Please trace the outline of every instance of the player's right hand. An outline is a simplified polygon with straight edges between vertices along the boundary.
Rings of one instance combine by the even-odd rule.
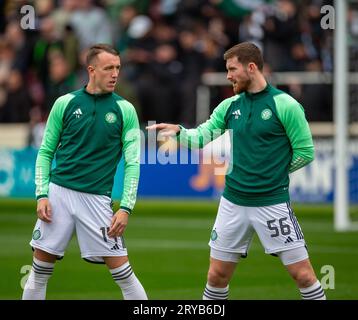
[[[39,219],[45,222],[50,223],[52,220],[52,211],[51,206],[48,199],[46,198],[41,198],[43,199],[39,199],[37,203],[37,215]]]

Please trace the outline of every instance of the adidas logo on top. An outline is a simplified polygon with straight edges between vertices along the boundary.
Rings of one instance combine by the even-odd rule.
[[[239,116],[241,116],[241,111],[239,110],[237,110],[235,111],[231,114],[235,116],[235,119],[238,119]]]
[[[77,110],[72,113],[74,114],[76,118],[80,118],[82,116],[82,112],[80,108],[77,109]]]

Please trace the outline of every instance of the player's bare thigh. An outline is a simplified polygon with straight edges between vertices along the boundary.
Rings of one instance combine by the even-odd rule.
[[[109,256],[107,257],[103,257],[104,262],[105,262],[109,269],[113,269],[117,268],[121,266],[127,262],[128,262],[128,256],[113,256],[109,257]]]
[[[208,281],[209,285],[219,288],[225,288],[228,284],[235,270],[237,263],[228,261],[223,261],[210,257],[210,265],[208,273]]]
[[[55,255],[49,253],[44,251],[37,248],[34,248],[34,257],[39,260],[44,262],[55,263],[55,262],[57,258]]]
[[[304,260],[288,265],[285,266],[291,276],[301,288],[307,287],[313,284],[317,281],[314,270],[309,259],[304,259]]]

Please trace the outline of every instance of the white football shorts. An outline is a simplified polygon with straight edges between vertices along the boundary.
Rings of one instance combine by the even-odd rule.
[[[293,249],[306,246],[302,231],[293,211],[288,203],[282,203],[270,206],[256,207],[250,207],[240,206],[233,203],[222,197],[220,203],[215,223],[211,235],[209,245],[214,252],[218,252],[239,254],[243,257],[246,257],[254,234],[256,232],[267,254],[272,254],[276,255],[282,252]]]
[[[110,197],[102,195],[97,195],[75,191],[50,182],[48,195],[50,204],[52,208],[52,223],[47,223],[38,219],[35,226],[30,244],[33,248],[37,248],[61,258],[64,254],[70,240],[75,232],[76,234],[81,253],[81,257],[87,261],[97,263],[103,263],[103,257],[110,256],[127,256],[127,251],[123,237],[113,238],[109,238],[107,234],[113,216],[112,201]]]

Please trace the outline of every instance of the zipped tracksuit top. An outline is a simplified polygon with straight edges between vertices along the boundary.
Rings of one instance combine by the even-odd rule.
[[[136,199],[140,168],[140,136],[138,118],[135,110],[132,104],[114,93],[96,94],[90,94],[83,88],[77,91],[72,92],[58,98],[52,108],[46,126],[42,143],[37,156],[35,178],[37,199],[48,196],[49,182],[74,190],[93,194],[111,196],[117,166],[123,154],[125,160],[123,193],[120,207],[129,212],[133,209]],[[56,162],[55,168],[51,169],[52,162],[55,156]]]
[[[314,160],[314,147],[311,132],[302,107],[296,100],[286,93],[268,84],[263,90],[257,93],[244,92],[222,101],[214,110],[209,119],[195,129],[186,129],[182,126],[179,135],[180,142],[192,148],[201,148],[212,140],[217,131],[231,130],[231,156],[230,171],[226,176],[226,181],[223,196],[228,200],[238,205],[259,207],[272,205],[289,201],[289,174]]]

